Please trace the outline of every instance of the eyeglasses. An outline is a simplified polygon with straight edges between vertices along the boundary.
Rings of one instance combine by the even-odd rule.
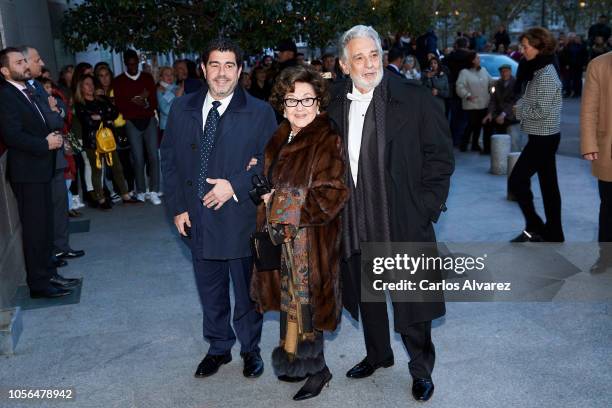
[[[298,103],[301,103],[303,107],[309,107],[313,106],[314,102],[319,100],[319,98],[314,98],[310,97],[310,98],[299,99],[289,98],[284,99],[284,103],[286,107],[297,107]]]

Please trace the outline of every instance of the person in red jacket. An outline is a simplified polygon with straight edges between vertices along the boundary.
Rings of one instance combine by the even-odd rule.
[[[136,198],[144,203],[146,190],[145,177],[145,151],[146,155],[147,172],[149,176],[149,200],[155,205],[162,204],[159,198],[160,184],[160,171],[158,158],[157,123],[155,112],[157,108],[156,87],[154,79],[150,74],[143,72],[139,69],[139,57],[135,50],[127,50],[123,56],[126,68],[126,72],[116,77],[114,82],[115,102],[118,109],[126,121],[126,131],[130,145],[136,181]]]

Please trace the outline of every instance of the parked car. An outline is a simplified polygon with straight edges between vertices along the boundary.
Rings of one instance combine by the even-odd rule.
[[[517,72],[518,64],[516,61],[506,55],[489,53],[479,53],[480,58],[481,62],[481,67],[485,68],[490,75],[496,80],[500,77],[499,71],[499,67],[505,64],[511,65],[512,70],[512,74],[515,78]]]

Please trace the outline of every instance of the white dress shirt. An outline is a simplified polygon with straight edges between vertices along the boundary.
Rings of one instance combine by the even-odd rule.
[[[203,131],[206,124],[206,120],[209,112],[212,107],[212,103],[215,99],[211,95],[209,91],[206,96],[202,110],[203,126]],[[233,96],[233,93],[218,101],[222,104],[216,109],[219,113],[220,117],[224,114],[230,103]]]
[[[367,93],[363,94],[353,86],[352,93],[346,95],[351,101],[349,112],[348,129],[348,149],[350,169],[354,184],[357,188],[358,167],[365,115],[372,100],[374,89]]]
[[[206,96],[202,110],[203,126],[203,132],[205,131],[206,121],[209,112],[212,108],[212,103],[215,99],[211,95],[209,91]],[[222,104],[218,106],[217,110],[220,117],[222,116],[227,109],[230,103],[233,96],[233,93],[218,101]],[[237,197],[236,194],[233,194],[233,198],[235,202],[239,202]]]

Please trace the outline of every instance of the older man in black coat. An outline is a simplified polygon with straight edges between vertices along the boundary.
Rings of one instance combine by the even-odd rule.
[[[360,289],[361,242],[436,242],[432,224],[446,208],[445,203],[454,166],[452,143],[444,113],[426,88],[385,73],[382,67],[382,52],[379,35],[370,27],[355,26],[342,35],[341,66],[350,79],[335,84],[329,111],[330,116],[336,123],[344,140],[350,171],[346,179],[351,191],[351,198],[343,213],[343,298],[345,307],[356,319],[359,311],[362,317],[367,354],[366,358],[346,373],[349,378],[362,378],[370,376],[377,368],[391,366],[394,362],[391,346],[386,302],[363,302]],[[435,356],[431,335],[431,321],[446,314],[443,297],[439,296],[437,302],[393,302],[395,330],[400,333],[411,358],[409,367],[413,380],[412,392],[415,399],[425,401],[433,394],[433,383],[431,379]]]

